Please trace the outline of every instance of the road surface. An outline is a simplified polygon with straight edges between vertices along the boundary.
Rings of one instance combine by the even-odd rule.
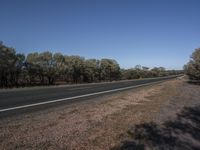
[[[167,76],[169,77],[164,77],[147,79],[137,80],[123,81],[107,83],[93,84],[89,84],[74,86],[54,87],[42,88],[38,88],[14,90],[4,90],[0,91],[0,113],[2,113],[10,111],[16,111],[20,109],[28,108],[33,107],[37,107],[42,105],[53,104],[57,104],[63,102],[81,99],[82,98],[87,98],[93,96],[99,96],[105,94],[134,88],[147,85],[154,83],[160,82],[178,77],[176,76]]]

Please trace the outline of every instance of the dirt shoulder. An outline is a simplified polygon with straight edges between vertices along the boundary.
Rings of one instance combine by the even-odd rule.
[[[0,149],[71,149],[85,149],[98,150],[115,148],[119,149],[123,148],[123,141],[132,140],[132,136],[130,137],[129,132],[130,128],[136,125],[146,123],[153,121],[160,123],[164,122],[169,119],[172,118],[186,106],[194,106],[200,103],[198,96],[200,97],[200,86],[188,84],[180,80],[172,80],[159,84],[127,91],[95,99],[63,106],[19,116],[0,120]]]

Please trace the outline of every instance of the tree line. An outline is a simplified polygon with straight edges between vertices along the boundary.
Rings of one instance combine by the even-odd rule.
[[[86,59],[80,56],[72,56],[64,55],[60,53],[54,53],[47,51],[39,53],[37,52],[30,53],[26,55],[20,53],[16,53],[15,49],[10,47],[5,46],[1,41],[0,44],[0,88],[25,86],[44,85],[62,84],[66,83],[70,84],[75,83],[87,83],[107,81],[114,81],[123,79],[134,79],[164,76],[178,74],[182,71],[171,70],[167,70],[162,67],[156,67],[152,69],[142,66],[138,65],[131,69],[121,69],[117,61],[113,59],[107,59],[107,58],[99,60],[97,59]]]
[[[197,48],[192,54],[190,58],[190,60],[184,67],[185,72],[189,77],[191,80],[195,80],[200,81],[200,48]]]

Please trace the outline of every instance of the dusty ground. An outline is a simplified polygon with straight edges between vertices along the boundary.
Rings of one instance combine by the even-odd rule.
[[[153,121],[160,124],[172,118],[175,118],[177,113],[181,112],[184,106],[195,106],[200,104],[200,86],[188,84],[180,80],[172,80],[156,85],[150,86],[106,96],[93,100],[89,100],[84,102],[80,102],[64,106],[61,106],[38,112],[0,120],[0,149],[68,149],[93,150],[112,149],[126,149],[126,146],[125,142],[132,140],[132,132],[131,128],[135,126]],[[132,149],[134,148],[132,144]]]

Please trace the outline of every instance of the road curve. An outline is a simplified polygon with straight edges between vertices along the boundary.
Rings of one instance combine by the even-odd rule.
[[[0,91],[0,113],[10,111],[21,109],[23,108],[34,107],[41,105],[56,103],[63,101],[71,100],[75,99],[79,99],[84,97],[88,97],[96,95],[101,95],[103,94],[125,90],[138,87],[147,85],[175,78],[178,76],[169,76],[167,77],[154,78],[148,79],[136,80],[124,81],[107,83],[95,84],[89,84],[85,85],[60,87],[38,88],[20,90],[16,90]]]

